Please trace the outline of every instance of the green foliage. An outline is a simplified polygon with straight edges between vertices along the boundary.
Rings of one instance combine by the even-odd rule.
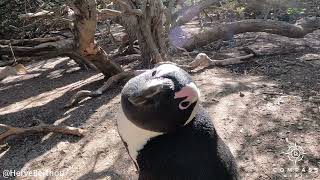
[[[306,10],[305,8],[293,8],[289,7],[287,10],[287,14],[290,15],[300,14],[304,14]]]

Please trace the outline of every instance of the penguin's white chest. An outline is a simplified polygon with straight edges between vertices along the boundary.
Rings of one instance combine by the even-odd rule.
[[[117,119],[117,124],[119,133],[123,141],[127,144],[127,148],[131,157],[135,162],[137,165],[137,159],[138,153],[145,145],[151,138],[161,135],[162,133],[150,131],[140,128],[127,119],[122,110],[120,110],[120,113],[118,118]]]

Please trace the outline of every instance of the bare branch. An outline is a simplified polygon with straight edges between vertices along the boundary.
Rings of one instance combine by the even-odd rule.
[[[4,132],[0,134],[0,142],[7,138],[8,137],[14,135],[21,135],[31,133],[39,133],[46,132],[46,133],[50,132],[66,134],[71,135],[80,136],[84,136],[87,131],[83,129],[67,126],[49,125],[47,124],[42,123],[40,124],[32,127],[24,128],[13,127],[8,125],[2,124],[0,124],[0,128],[4,128],[5,130]]]
[[[69,108],[73,106],[85,98],[90,97],[96,97],[101,95],[108,89],[113,85],[121,80],[131,78],[142,73],[146,71],[147,70],[139,70],[135,71],[125,71],[115,75],[111,77],[105,82],[103,86],[98,89],[94,91],[82,90],[84,91],[79,91],[71,97],[71,99],[66,103],[65,108]],[[188,71],[192,70],[199,67],[206,68],[204,67],[215,66],[221,66],[241,63],[248,62],[250,58],[255,56],[254,52],[244,56],[243,56],[221,60],[214,60],[210,59],[207,55],[203,53],[199,53],[193,62],[192,62],[188,65],[176,65]],[[166,62],[161,62],[157,63],[157,65],[166,64],[166,63],[170,63],[175,64],[171,62],[165,61]]]
[[[187,70],[191,70],[200,67],[204,67],[202,68],[213,66],[223,66],[227,65],[238,64],[242,63],[249,62],[251,58],[255,56],[254,54],[250,54],[242,56],[220,60],[213,60],[210,58],[204,53],[199,53],[196,57],[194,61],[187,65],[179,65],[179,67],[180,67]]]
[[[141,60],[142,59],[140,54],[132,54],[130,55],[117,57],[112,59],[115,63],[117,63],[121,65],[123,64],[127,64],[133,62],[137,60]]]
[[[21,45],[26,46],[30,45],[32,46],[47,42],[52,42],[57,41],[62,39],[59,37],[49,37],[47,38],[41,38],[25,39],[18,39],[4,40],[0,40],[0,44],[3,45],[9,45],[11,43],[12,46],[17,46]]]
[[[60,52],[55,54],[55,56],[53,53],[53,57],[54,55],[55,57],[59,55],[60,56],[66,56],[72,59],[80,65],[84,65],[83,64],[91,69],[97,70],[97,67],[94,66],[91,61],[90,61],[86,58],[82,56],[74,51],[66,51],[64,52],[60,51]]]
[[[11,43],[9,43],[9,45],[12,55],[14,62],[15,65],[17,63],[17,59],[16,58],[13,50],[12,47]]]
[[[135,76],[145,71],[143,70],[139,70],[141,71],[125,71],[115,75],[111,77],[105,82],[103,86],[98,89],[94,91],[82,90],[84,91],[79,91],[71,97],[71,99],[66,103],[65,107],[68,108],[72,107],[83,99],[87,97],[96,97],[101,95],[109,88],[116,83],[124,79],[130,78]]]
[[[101,10],[97,10],[98,20],[101,21],[113,18],[120,16],[121,16],[124,14],[120,11],[119,11],[111,9],[99,9]]]
[[[49,17],[55,14],[53,13],[55,12],[44,10],[41,11],[36,13],[30,13],[22,14],[18,16],[21,19],[27,19],[38,18]]]
[[[285,22],[272,20],[252,19],[245,20],[234,22],[226,23],[216,26],[205,31],[195,35],[188,39],[184,40],[186,42],[181,46],[188,50],[194,49],[196,47],[200,47],[210,43],[219,39],[229,39],[233,37],[233,35],[239,34],[247,32],[265,32],[273,34],[276,34],[292,38],[302,38],[307,34],[312,32],[320,28],[320,17],[305,18],[298,20],[296,24],[292,24]]]
[[[51,42],[46,42],[32,47],[24,46],[12,46],[12,50],[13,50],[16,56],[31,56],[44,55],[48,53],[49,52],[56,51],[56,52],[68,49],[72,49],[73,41],[73,39],[62,39],[62,40]],[[11,54],[11,49],[9,45],[0,45],[0,54]]]
[[[190,63],[186,65],[173,63],[174,62],[167,61],[158,63],[157,65],[165,64],[170,63],[168,64],[173,64],[189,72],[197,68],[199,68],[201,69],[213,66],[224,66],[228,65],[239,64],[249,62],[253,59],[250,58],[257,56],[256,55],[251,49],[247,48],[239,49],[249,54],[246,55],[219,60],[213,60],[210,58],[204,53],[199,53],[194,60]]]
[[[0,67],[10,66],[13,65],[15,63],[15,60],[10,60],[10,61],[2,61],[0,62]],[[0,79],[1,79],[1,75],[0,75]],[[2,70],[2,69],[1,69]],[[1,72],[1,71],[0,71]],[[0,73],[1,74],[1,73]]]

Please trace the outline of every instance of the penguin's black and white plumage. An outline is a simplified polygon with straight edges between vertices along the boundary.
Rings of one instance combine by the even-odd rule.
[[[200,92],[188,73],[176,66],[169,64],[164,64],[147,71],[129,80],[122,90],[121,97],[122,116],[118,118],[117,123],[119,133],[131,157],[138,168],[139,180],[234,180],[239,179],[235,160],[229,149],[218,135],[208,114],[199,103]]]

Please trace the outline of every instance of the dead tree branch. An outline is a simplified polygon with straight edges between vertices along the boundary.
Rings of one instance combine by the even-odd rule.
[[[43,56],[47,58],[51,58],[61,56],[65,56],[69,57],[75,61],[81,66],[85,66],[90,68],[93,69],[97,69],[89,59],[80,55],[80,54],[76,52],[72,49],[73,43],[73,39],[64,39],[56,41],[50,42],[55,39],[56,38],[38,38],[33,40],[35,40],[36,41],[30,40],[32,41],[26,40],[25,41],[27,43],[33,43],[37,42],[37,43],[42,41],[46,43],[44,43],[29,47],[30,46],[12,46],[12,50],[10,46],[11,45],[0,45],[0,55],[4,54],[8,55],[12,54],[13,51],[16,57],[17,56],[23,56],[21,57],[30,56]],[[12,64],[16,62],[14,61],[8,61],[6,62],[0,63],[0,67],[7,66]],[[19,44],[24,42],[24,40],[20,41],[21,42],[13,40],[15,41],[12,42]],[[7,43],[7,39],[3,42]],[[19,59],[18,62],[23,59]],[[51,41],[49,42],[45,42],[47,41]]]
[[[84,136],[87,131],[87,130],[82,129],[68,126],[63,126],[44,124],[46,123],[40,123],[39,125],[31,127],[25,128],[20,128],[7,125],[3,124],[0,124],[0,128],[4,128],[5,130],[4,132],[0,134],[0,142],[7,138],[8,137],[14,135],[21,135],[31,133],[47,133],[51,132],[64,134],[71,135],[80,136]]]
[[[185,43],[181,46],[187,50],[191,50],[197,47],[201,47],[219,39],[231,39],[234,35],[243,33],[248,32],[265,32],[284,36],[292,38],[303,38],[307,34],[312,32],[320,28],[320,17],[309,17],[298,20],[295,24],[291,24],[286,22],[272,20],[252,19],[239,21],[235,22],[225,23],[207,30],[195,35],[190,38],[185,40]]]
[[[96,97],[101,95],[114,84],[117,83],[122,80],[131,78],[140,74],[146,71],[147,70],[137,70],[135,71],[125,71],[111,77],[105,82],[103,86],[98,89],[94,91],[90,91],[86,90],[80,91],[73,95],[70,100],[66,103],[65,107],[68,108],[72,107],[85,98],[90,97]],[[186,71],[190,71],[194,69],[199,67],[204,68],[212,66],[223,66],[227,65],[238,64],[248,62],[251,60],[249,59],[255,56],[254,52],[247,55],[242,56],[238,57],[230,58],[222,60],[213,60],[208,57],[205,53],[199,53],[196,57],[194,61],[187,65],[176,65],[178,66],[186,70]],[[172,63],[167,61],[165,62],[161,62],[157,64],[159,64]]]
[[[42,43],[58,41],[62,39],[59,37],[49,37],[47,38],[41,38],[25,39],[20,39],[4,40],[0,40],[0,44],[3,45],[9,45],[11,43],[12,46],[33,46],[38,45]]]
[[[89,97],[96,97],[101,95],[108,89],[113,85],[118,82],[124,79],[127,79],[135,76],[143,72],[144,72],[144,70],[140,70],[138,71],[125,71],[115,75],[111,77],[105,82],[103,86],[98,89],[94,91],[90,91],[86,90],[79,91],[71,97],[71,99],[66,103],[65,108],[69,108],[73,106],[79,102],[83,99]]]
[[[126,64],[139,60],[143,59],[142,58],[140,54],[132,54],[130,55],[122,56],[111,59],[116,63],[117,63],[121,65]]]
[[[188,71],[190,71],[197,68],[204,68],[214,66],[224,66],[228,65],[239,64],[251,61],[251,58],[255,56],[255,54],[251,53],[247,55],[231,58],[229,58],[221,60],[213,60],[204,53],[199,53],[196,57],[194,61],[187,65],[177,65],[180,67]]]
[[[61,40],[60,40],[52,42],[47,42],[30,47],[28,46],[12,46],[12,50],[13,50],[16,56],[34,56],[45,55],[49,53],[49,52],[56,51],[56,52],[63,51],[67,49],[72,49],[73,41],[73,39],[63,39]],[[0,55],[7,54],[5,55],[9,55],[11,54],[11,50],[10,45],[0,45]],[[37,40],[38,42],[40,41],[44,39],[42,39],[41,40]]]
[[[3,62],[2,61],[0,62],[0,67],[10,66],[13,65],[16,62],[15,60],[3,61]],[[1,76],[0,76],[1,77]],[[1,79],[1,78],[0,78]]]
[[[103,21],[109,19],[115,18],[119,16],[121,16],[124,14],[120,11],[119,11],[111,9],[99,9],[101,10],[97,10],[98,19],[99,21]]]
[[[24,20],[28,19],[39,18],[49,17],[55,14],[53,13],[55,12],[44,10],[34,13],[30,13],[22,14],[18,16],[21,19],[26,19]]]

